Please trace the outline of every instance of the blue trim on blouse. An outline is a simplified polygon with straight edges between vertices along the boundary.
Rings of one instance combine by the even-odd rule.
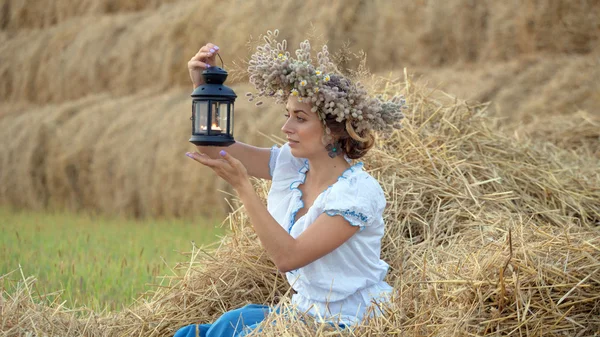
[[[302,174],[302,178],[291,183],[290,185],[290,189],[291,191],[296,190],[300,193],[300,199],[301,206],[294,211],[291,216],[290,223],[288,230],[288,233],[292,234],[291,233],[295,218],[298,211],[304,207],[304,203],[302,199],[303,193],[299,188],[300,185],[305,183],[306,177],[306,172],[307,172],[309,168],[309,164],[308,159],[305,159],[305,162],[303,166],[299,169],[298,174]],[[295,186],[292,186],[296,183],[299,183]]]
[[[302,178],[291,183],[290,186],[290,191],[297,190],[300,194],[299,198],[301,206],[296,209],[292,214],[290,218],[290,222],[288,230],[288,233],[291,234],[291,231],[295,223],[296,223],[295,218],[300,209],[304,208],[304,201],[302,200],[303,192],[299,188],[300,185],[305,183],[306,177],[306,173],[309,169],[309,163],[307,158],[304,164],[297,173],[302,174]],[[342,179],[347,179],[346,173],[350,172],[354,172],[355,168],[361,169],[364,165],[363,162],[358,162],[345,170],[338,178],[336,182],[338,182]],[[317,198],[331,188],[335,183],[330,185],[322,192],[317,196]],[[295,186],[293,185],[299,183]],[[365,216],[361,214],[363,217]]]
[[[365,223],[368,221],[368,217],[364,215],[364,214],[360,212],[356,212],[353,210],[342,210],[344,211],[336,210],[333,210],[329,211],[325,211],[324,213],[331,217],[339,215],[343,217],[350,225],[357,227],[359,227],[360,231],[361,231],[366,227],[363,225],[357,225],[352,221],[355,220],[359,220]],[[352,216],[354,219],[349,218]]]

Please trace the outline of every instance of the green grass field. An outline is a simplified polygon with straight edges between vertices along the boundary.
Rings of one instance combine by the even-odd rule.
[[[15,212],[0,208],[0,277],[5,276],[0,284],[7,288],[10,283],[22,279],[19,264],[25,277],[33,276],[38,279],[37,287],[41,295],[64,289],[63,299],[68,307],[86,306],[95,310],[118,310],[129,304],[142,293],[151,289],[147,284],[160,283],[162,275],[173,275],[170,269],[176,262],[188,261],[188,256],[183,256],[179,252],[189,252],[192,248],[191,240],[198,246],[205,245],[218,241],[218,236],[226,232],[219,227],[219,220],[186,221],[182,220],[152,220],[138,221],[119,218],[106,218],[60,213],[55,214],[26,212]]]

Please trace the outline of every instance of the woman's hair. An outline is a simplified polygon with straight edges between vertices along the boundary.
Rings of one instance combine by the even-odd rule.
[[[329,128],[333,137],[341,144],[341,148],[350,159],[358,159],[362,157],[374,146],[375,140],[373,133],[374,132],[365,128],[357,133],[349,120],[338,121],[336,115],[329,114],[325,114],[324,125]],[[328,85],[332,87],[336,87],[336,91],[347,91],[343,89],[349,88],[349,80],[337,75],[332,75]]]
[[[350,159],[358,159],[362,157],[374,146],[375,138],[371,130],[363,130],[357,134],[350,124],[345,121],[341,122],[336,121],[336,117],[331,115],[326,115],[325,124],[331,131],[333,137],[341,144],[341,148]]]

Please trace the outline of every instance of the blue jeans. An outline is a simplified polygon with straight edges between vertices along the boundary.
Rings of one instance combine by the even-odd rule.
[[[180,329],[175,333],[174,337],[240,337],[244,336],[254,329],[261,322],[265,319],[269,312],[269,307],[264,305],[250,304],[240,308],[229,311],[220,316],[213,324],[195,324],[184,327]],[[196,336],[196,329],[198,329],[199,334]]]
[[[220,316],[213,324],[197,324],[189,325],[180,329],[175,333],[174,337],[241,337],[245,336],[256,328],[265,318],[269,313],[269,306],[254,304],[249,304],[243,307],[229,311]],[[346,326],[341,323],[337,326],[345,330]],[[279,313],[279,307],[273,307],[273,311]],[[332,326],[336,326],[332,323],[328,323]],[[198,329],[198,335],[195,334]]]

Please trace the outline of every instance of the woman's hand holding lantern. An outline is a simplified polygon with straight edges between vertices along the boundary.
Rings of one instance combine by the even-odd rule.
[[[188,63],[188,68],[191,80],[195,88],[203,84],[202,71],[210,67],[215,65],[215,61],[216,55],[219,51],[219,47],[211,43],[209,43],[204,46],[192,57]]]
[[[239,194],[244,188],[251,187],[248,173],[244,165],[237,159],[232,156],[228,153],[222,150],[219,154],[224,159],[211,159],[208,155],[196,152],[187,152],[185,155],[204,165],[209,167],[220,177],[227,181]]]

